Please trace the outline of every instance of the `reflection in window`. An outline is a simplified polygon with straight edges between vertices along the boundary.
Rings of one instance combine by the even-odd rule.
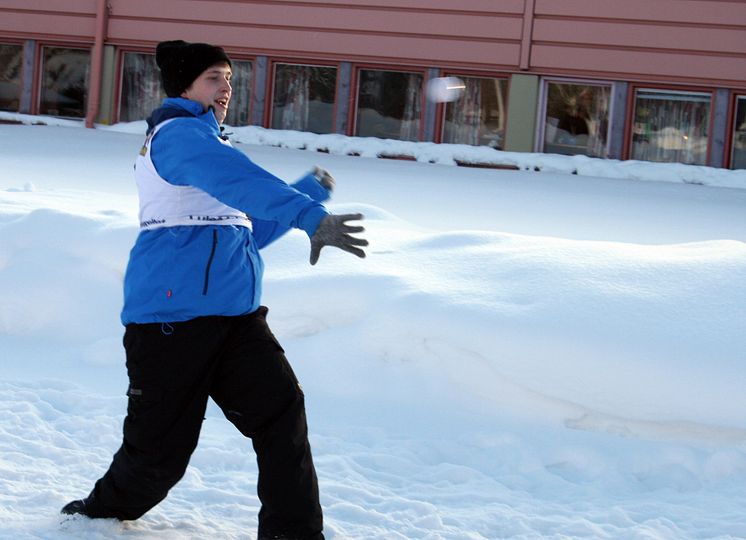
[[[224,123],[233,126],[244,126],[249,124],[250,101],[252,81],[252,63],[248,61],[231,60],[232,68],[232,76],[231,81],[232,91],[232,95],[227,116]]]
[[[636,90],[631,159],[635,159],[660,162],[673,162],[706,165],[711,95],[707,93],[666,91],[650,89]]]
[[[159,106],[165,94],[161,87],[159,70],[156,63],[154,54],[134,53],[125,53],[123,62],[122,85],[119,120],[125,122],[140,120],[147,118],[153,110]]]
[[[608,136],[611,87],[609,86],[555,82],[547,82],[546,91],[546,111],[544,129],[544,152],[568,155],[585,155],[595,157],[606,157]]]
[[[360,70],[359,77],[356,135],[411,141],[419,140],[422,99],[422,88],[423,76],[418,73],[411,73],[371,70]]]
[[[739,96],[736,101],[735,121],[734,126],[732,154],[731,168],[736,169],[746,169],[746,96]]]
[[[0,110],[13,111],[18,111],[20,102],[21,86],[22,49],[21,45],[0,44]]]
[[[55,116],[84,117],[86,112],[87,88],[89,74],[90,54],[88,50],[48,47],[44,47],[43,54],[40,113]]]
[[[484,145],[499,149],[503,147],[506,116],[507,86],[507,81],[499,79],[458,76],[464,83],[466,88],[463,95],[459,100],[447,104],[445,110],[445,121],[443,135],[443,142],[447,143],[477,145]]]
[[[271,125],[272,129],[281,129],[307,131],[317,133],[331,133],[333,129],[334,102],[336,86],[337,69],[333,67],[281,64],[276,64],[274,76],[274,92]]]

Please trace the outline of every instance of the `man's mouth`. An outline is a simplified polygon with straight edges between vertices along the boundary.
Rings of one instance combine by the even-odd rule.
[[[223,108],[227,108],[229,101],[229,99],[227,98],[222,98],[215,100],[215,102],[218,105]]]

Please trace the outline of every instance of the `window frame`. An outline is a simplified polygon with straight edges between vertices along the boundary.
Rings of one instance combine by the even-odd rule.
[[[328,67],[335,68],[337,74],[335,82],[330,134],[335,134],[339,106],[340,84],[341,84],[340,75],[342,71],[341,62],[310,59],[304,59],[281,57],[273,57],[268,60],[265,94],[265,102],[263,118],[263,126],[268,129],[272,129],[272,123],[274,108],[275,85],[276,68],[277,64],[314,67]]]
[[[116,105],[113,117],[113,123],[119,123],[121,120],[122,96],[123,92],[125,54],[131,53],[138,54],[149,54],[155,57],[155,53],[154,49],[141,47],[142,48],[118,48],[117,55],[117,66],[114,84],[115,91],[113,98]]]
[[[231,126],[237,128],[252,125],[251,122],[255,99],[256,85],[257,63],[256,56],[246,55],[240,53],[236,53],[226,49],[226,52],[232,62],[249,62],[251,65],[251,78],[249,92],[249,99],[247,115],[248,119],[246,126]],[[233,102],[233,96],[231,100]]]
[[[746,105],[746,91],[733,91],[731,97],[729,107],[729,113],[727,125],[726,148],[726,168],[733,170],[745,170],[743,169],[734,169],[736,134],[736,121],[737,117],[739,100],[743,100]]]
[[[83,108],[86,109],[90,90],[90,75],[92,67],[93,51],[93,43],[77,42],[41,41],[37,43],[33,65],[34,65],[33,84],[32,107],[31,115],[42,115],[41,111],[43,83],[44,79],[44,50],[47,48],[60,48],[74,50],[84,50],[88,52],[89,56],[89,75],[86,81],[86,101]],[[85,120],[86,111],[84,109],[82,117],[75,117],[55,116],[44,113],[43,115],[74,120]]]
[[[0,41],[0,45],[8,45],[21,47],[21,63],[19,75],[19,81],[18,110],[14,111],[5,111],[8,112],[12,112],[19,113],[23,102],[24,93],[27,89],[23,87],[26,75],[26,52],[25,43],[21,40],[8,39],[2,38]],[[34,59],[32,59],[31,66],[34,70]]]
[[[350,87],[351,88],[350,95],[349,118],[347,136],[359,137],[356,134],[358,126],[359,90],[360,80],[360,72],[364,70],[386,71],[398,73],[415,74],[421,75],[423,86],[421,90],[420,105],[422,113],[420,118],[417,141],[412,142],[421,142],[424,140],[425,128],[425,111],[427,104],[425,93],[425,85],[428,80],[428,70],[424,67],[413,67],[397,65],[393,66],[388,64],[377,64],[357,63],[353,65]]]
[[[504,122],[506,127],[505,132],[507,135],[507,129],[508,115],[510,96],[510,73],[502,72],[498,76],[496,72],[481,72],[470,70],[440,70],[439,77],[446,77],[450,76],[457,77],[489,79],[497,79],[505,82],[507,90],[505,100],[505,117]],[[445,132],[446,114],[446,110],[448,103],[433,103],[429,105],[435,107],[435,112],[436,124],[434,129],[436,134],[435,142],[439,144],[455,144],[453,143],[443,143]],[[423,96],[426,102],[427,104],[427,97]],[[424,84],[426,85],[428,81],[425,79]],[[486,145],[479,145],[480,146],[490,147]]]
[[[549,83],[569,84],[574,85],[597,86],[601,87],[608,86],[610,89],[610,93],[605,151],[603,156],[589,156],[585,154],[572,154],[575,155],[584,155],[587,157],[597,159],[609,159],[610,147],[613,130],[613,121],[616,102],[615,82],[610,80],[567,77],[561,77],[547,76],[541,78],[540,82],[537,106],[537,123],[535,133],[534,148],[534,152],[540,153],[544,153],[544,141],[546,134],[546,122],[548,98],[549,88],[548,90]]]
[[[628,97],[627,108],[625,120],[624,141],[622,156],[622,160],[632,160],[632,140],[634,129],[634,121],[636,113],[636,99],[638,90],[648,90],[672,93],[678,92],[684,94],[706,94],[710,96],[710,109],[709,120],[707,128],[708,136],[707,149],[705,155],[705,161],[704,166],[708,166],[711,161],[712,145],[712,137],[714,125],[715,109],[715,98],[716,88],[709,87],[675,85],[652,83],[638,83],[630,83]]]

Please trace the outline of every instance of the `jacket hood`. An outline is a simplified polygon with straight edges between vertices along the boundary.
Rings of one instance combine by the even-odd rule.
[[[147,128],[147,135],[159,124],[169,119],[181,117],[192,117],[199,118],[209,114],[212,118],[217,127],[217,122],[211,108],[205,113],[201,104],[190,99],[180,98],[165,98],[163,102],[159,108],[155,109],[147,119],[148,130]]]

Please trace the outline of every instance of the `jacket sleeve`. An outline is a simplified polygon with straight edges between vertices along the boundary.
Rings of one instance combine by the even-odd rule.
[[[268,221],[252,218],[253,230],[253,235],[259,249],[265,247],[281,237],[291,229],[289,227],[285,227],[274,221]],[[308,173],[290,186],[297,190],[307,195],[318,202],[324,202],[330,198],[330,192],[324,188],[312,173]]]
[[[242,152],[220,141],[215,131],[209,124],[198,118],[178,118],[163,127],[154,138],[151,147],[151,157],[160,176],[174,185],[189,185],[201,189],[227,205],[246,213],[254,220],[275,222],[286,229],[297,228],[304,230],[311,238],[322,218],[330,214],[320,202],[297,190],[254,163]]]

